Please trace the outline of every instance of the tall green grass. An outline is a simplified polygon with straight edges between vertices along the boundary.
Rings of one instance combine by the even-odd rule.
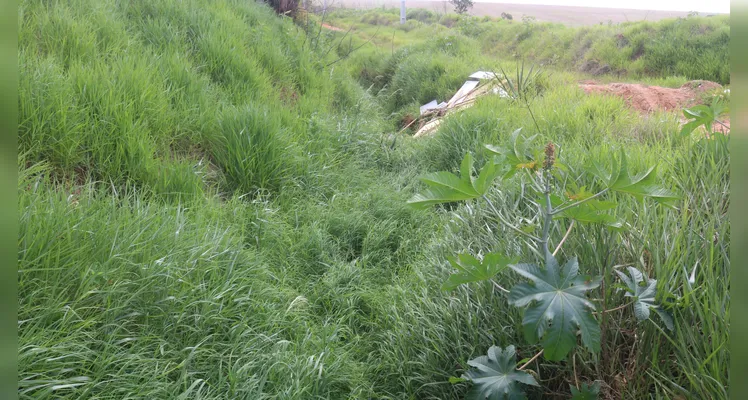
[[[367,46],[330,66],[340,55],[338,32],[307,36],[302,27],[274,14],[267,6],[236,0],[23,2],[19,10],[19,392],[21,398],[461,399],[466,385],[450,385],[468,361],[491,346],[523,343],[517,330],[521,315],[490,285],[471,285],[448,294],[439,289],[450,270],[445,257],[459,251],[496,251],[531,257],[526,244],[474,204],[422,212],[406,207],[405,201],[419,188],[416,176],[429,171],[455,170],[467,150],[483,163],[482,143],[504,144],[510,132],[522,126],[529,135],[537,132],[528,112],[497,97],[484,97],[464,112],[448,116],[434,138],[414,140],[407,135],[389,135],[401,114],[417,112],[416,105],[451,94],[472,71],[491,67],[498,61],[481,51],[481,35],[455,18],[452,29],[424,15],[410,32],[396,31],[402,42]],[[546,389],[530,393],[532,399],[566,394],[575,376],[582,381],[604,380],[606,393],[623,398],[724,398],[728,389],[729,155],[724,141],[696,142],[678,136],[678,125],[673,115],[658,113],[644,118],[628,110],[621,99],[586,95],[576,85],[579,74],[556,71],[542,82],[541,96],[532,103],[544,139],[559,144],[560,156],[572,169],[590,160],[605,161],[623,147],[628,152],[633,169],[658,162],[664,184],[683,196],[680,213],[619,198],[618,217],[632,225],[630,231],[615,234],[599,227],[578,227],[563,248],[563,258],[575,254],[591,273],[621,263],[632,263],[656,277],[662,289],[675,293],[689,302],[675,311],[678,329],[672,334],[651,323],[637,325],[628,310],[620,311],[605,325],[606,339],[600,356],[579,352],[574,363],[533,365]],[[512,180],[490,194],[506,213],[516,216],[527,209],[517,201],[522,187]],[[412,46],[399,33],[430,38]],[[522,359],[538,351],[533,345],[517,348]],[[675,85],[688,76],[657,78]],[[591,30],[589,40],[606,34]]]
[[[562,69],[579,69],[590,59],[610,67],[610,76],[639,79],[646,77],[664,78],[673,75],[683,76],[690,80],[703,79],[725,84],[730,83],[729,62],[730,17],[726,16],[677,18],[653,22],[648,21],[580,27],[569,27],[559,24],[512,20],[490,19],[466,16],[438,15],[430,11],[413,9],[409,16],[415,24],[410,32],[404,33],[390,31],[383,33],[378,18],[395,18],[387,11],[337,10],[328,18],[332,24],[343,27],[355,27],[357,32],[362,32],[368,37],[379,31],[379,40],[373,41],[385,54],[390,48],[427,42],[445,32],[445,25],[451,28],[450,33],[473,39],[482,53],[503,60],[523,59]]]

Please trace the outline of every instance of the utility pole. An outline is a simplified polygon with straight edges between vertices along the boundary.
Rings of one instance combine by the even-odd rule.
[[[401,25],[405,23],[406,21],[406,13],[405,0],[401,0],[400,19],[400,23]]]

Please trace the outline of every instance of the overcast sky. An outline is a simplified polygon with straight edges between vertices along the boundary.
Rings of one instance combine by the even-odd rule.
[[[597,0],[473,0],[477,2],[512,3],[515,4],[530,4],[559,5],[593,7],[621,8],[649,10],[686,11],[711,12],[714,13],[730,13],[730,0],[603,0],[605,1]]]

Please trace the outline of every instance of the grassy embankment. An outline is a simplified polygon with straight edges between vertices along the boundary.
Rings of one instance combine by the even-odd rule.
[[[448,294],[438,289],[450,270],[444,256],[466,249],[476,253],[494,250],[529,255],[521,241],[475,206],[424,212],[406,208],[405,201],[417,190],[419,173],[455,168],[465,151],[479,152],[481,143],[502,143],[515,128],[534,129],[528,113],[497,98],[482,99],[474,107],[448,120],[432,140],[387,137],[400,116],[424,98],[450,94],[473,69],[492,66],[492,54],[456,29],[401,50],[369,47],[334,65],[340,33],[310,34],[259,5],[242,1],[77,1],[71,2],[24,1],[20,6],[19,197],[19,391],[22,398],[298,398],[460,398],[466,388],[446,381],[490,345],[518,344],[521,358],[533,355],[538,348],[523,345],[517,313],[491,285],[473,285]],[[561,145],[561,158],[574,169],[592,159],[604,161],[618,148],[625,148],[635,168],[658,162],[665,185],[682,195],[681,213],[621,199],[618,216],[632,225],[627,233],[612,233],[600,227],[583,227],[564,247],[562,258],[575,254],[591,273],[607,265],[633,263],[656,277],[664,289],[685,296],[690,270],[698,263],[690,306],[676,312],[677,332],[671,335],[652,323],[637,325],[629,310],[619,312],[607,327],[602,355],[576,353],[576,378],[583,380],[602,379],[624,398],[725,398],[728,359],[729,282],[728,155],[724,142],[698,143],[678,136],[675,118],[664,114],[642,119],[617,99],[585,95],[574,86],[576,75],[558,71],[539,83],[535,112],[545,137]],[[566,394],[575,374],[571,363],[539,366],[540,380],[547,389]],[[510,183],[491,194],[510,213],[516,210],[517,184]],[[509,275],[499,278],[504,285],[516,279]],[[382,63],[369,68],[378,53]]]

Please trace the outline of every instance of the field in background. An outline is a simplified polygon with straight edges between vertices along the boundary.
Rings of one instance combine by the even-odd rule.
[[[448,382],[491,345],[523,344],[519,312],[489,283],[464,286],[449,294],[439,288],[452,270],[445,257],[459,252],[531,255],[525,242],[474,203],[421,212],[405,205],[408,198],[423,189],[417,176],[437,170],[457,171],[465,152],[473,152],[478,167],[485,162],[484,143],[506,145],[515,128],[538,134],[528,112],[494,95],[479,99],[473,107],[447,118],[432,139],[414,139],[407,133],[397,134],[405,117],[427,101],[452,95],[470,73],[499,66],[512,70],[522,55],[539,60],[559,54],[535,83],[534,113],[546,141],[559,145],[559,160],[575,170],[592,161],[607,163],[618,150],[626,150],[632,171],[657,163],[662,185],[682,196],[676,211],[622,197],[616,216],[631,226],[620,234],[597,225],[579,226],[564,246],[559,257],[578,256],[585,272],[598,273],[608,266],[630,263],[658,279],[661,289],[688,298],[688,306],[674,310],[678,329],[671,334],[655,323],[638,324],[630,309],[617,310],[598,355],[579,349],[573,362],[532,365],[544,387],[530,390],[530,399],[570,398],[569,384],[601,380],[607,398],[727,398],[729,377],[729,155],[726,137],[705,141],[679,135],[679,116],[673,113],[638,114],[617,97],[585,94],[576,84],[584,77],[573,49],[585,44],[645,81],[673,87],[729,69],[724,39],[730,33],[724,17],[686,19],[589,29],[466,18],[418,11],[405,27],[393,25],[394,12],[341,10],[326,17],[343,31],[321,28],[322,15],[279,17],[263,4],[241,0],[79,0],[67,2],[24,0],[19,9],[19,84],[18,391],[21,399],[147,398],[152,399],[462,399],[468,386]],[[489,195],[508,215],[517,216],[526,206],[516,202],[522,187],[511,179]],[[664,67],[709,47],[716,56],[678,72]],[[537,354],[538,346],[522,345],[517,348],[519,360]],[[615,40],[619,30],[632,38],[622,51]],[[631,61],[637,39],[646,46],[643,57]],[[497,283],[511,286],[518,278],[507,273]],[[610,291],[611,301],[622,302],[623,294]],[[366,40],[380,28],[383,39]],[[683,42],[686,32],[705,30]]]
[[[486,16],[500,18],[502,13],[509,13],[516,19],[521,21],[523,16],[535,17],[538,21],[558,23],[574,26],[588,25],[642,21],[657,21],[668,18],[685,17],[690,13],[686,12],[650,10],[620,9],[593,7],[554,6],[487,2],[474,2],[473,8],[469,10],[469,15],[481,17]],[[334,7],[361,9],[386,8],[400,8],[400,2],[395,0],[329,0],[328,4]],[[445,14],[453,11],[453,6],[446,1],[430,1],[408,0],[406,4],[407,9],[424,9]]]

